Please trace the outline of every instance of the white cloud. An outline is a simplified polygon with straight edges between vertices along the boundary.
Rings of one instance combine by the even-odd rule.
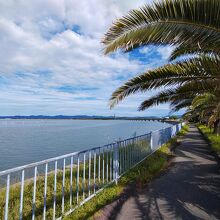
[[[162,47],[158,47],[157,50],[158,54],[159,53],[162,58],[162,59],[167,60],[168,60],[168,59],[170,56],[174,48],[175,47],[169,46],[166,46]]]
[[[0,98],[1,106],[0,115],[13,114],[103,114],[108,115],[113,113],[108,109],[107,102],[111,92],[125,80],[143,70],[146,66],[140,65],[140,60],[130,60],[128,55],[121,54],[117,54],[113,57],[103,55],[100,40],[103,35],[116,17],[119,17],[131,9],[142,5],[145,1],[122,0],[118,1],[114,0],[89,0],[85,1],[69,0],[34,0],[30,1],[20,0],[9,0],[5,1],[0,1],[0,66],[1,74],[0,83],[1,89]],[[137,114],[136,109],[139,103],[139,98],[128,98],[124,103],[122,107],[115,110],[120,115],[130,114]],[[158,50],[163,59],[167,59],[165,54],[169,53],[163,49]],[[59,88],[65,86],[71,86],[74,91],[64,91]],[[95,90],[81,89],[82,88],[96,88]]]
[[[139,52],[142,54],[146,54],[150,52],[150,48],[148,47],[144,47],[140,49],[139,48]]]

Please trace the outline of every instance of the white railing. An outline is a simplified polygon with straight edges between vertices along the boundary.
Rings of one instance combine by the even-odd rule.
[[[176,124],[176,125],[146,134],[115,142],[104,146],[73,153],[18,167],[0,172],[0,219],[8,220],[9,219],[61,219],[63,215],[68,215],[81,205],[90,199],[105,187],[114,181],[117,184],[118,179],[126,172],[130,169],[135,166],[175,135],[181,128],[183,124]]]

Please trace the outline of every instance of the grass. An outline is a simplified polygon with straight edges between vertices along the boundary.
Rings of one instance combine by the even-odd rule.
[[[172,138],[168,143],[164,145],[152,155],[148,157],[138,165],[130,170],[121,177],[117,186],[116,184],[112,184],[106,188],[89,201],[80,207],[75,210],[72,214],[64,218],[66,220],[76,220],[80,219],[82,220],[91,219],[95,219],[92,217],[100,215],[99,210],[108,204],[116,199],[125,189],[128,185],[133,182],[140,186],[147,183],[161,171],[167,167],[169,158],[173,155],[169,149],[177,144],[177,137],[180,137],[184,135],[188,132],[188,125],[185,125],[176,137]]]
[[[211,129],[205,125],[198,125],[198,127],[200,130],[205,136],[209,141],[211,144],[212,149],[217,152],[220,153],[220,136],[217,136],[217,135],[213,133],[213,129]]]

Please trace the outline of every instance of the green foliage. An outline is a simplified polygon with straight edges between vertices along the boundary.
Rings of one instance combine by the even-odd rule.
[[[198,125],[198,127],[200,130],[207,138],[210,142],[213,149],[218,152],[220,153],[220,136],[213,133],[213,129],[211,129],[205,125]]]
[[[64,218],[66,220],[76,220],[80,219],[85,220],[89,219],[92,216],[106,204],[110,203],[112,201],[123,191],[123,187],[121,185],[115,186],[117,185],[113,184],[105,188],[102,192],[98,194],[92,199],[86,203],[75,210],[74,213]]]
[[[189,128],[188,124],[185,124],[182,128],[178,133],[179,136],[183,136],[186,135],[189,130]],[[172,140],[171,139],[171,141],[172,141]]]
[[[170,114],[169,119],[177,120],[179,117],[175,115],[171,115]]]

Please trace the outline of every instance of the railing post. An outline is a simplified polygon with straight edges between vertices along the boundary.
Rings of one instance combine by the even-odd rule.
[[[152,152],[153,150],[153,132],[151,130],[150,135],[150,148]]]
[[[170,127],[169,130],[169,139],[173,138],[172,137],[172,127]]]
[[[179,131],[179,127],[177,123],[176,126],[176,135]]]
[[[119,171],[119,144],[117,141],[114,145],[113,152],[113,177],[116,184],[118,183]]]
[[[174,125],[173,128],[173,135],[171,136],[175,136],[176,134],[176,125]]]
[[[8,220],[8,214],[9,202],[9,198],[10,184],[10,174],[8,174],[7,177],[7,185],[6,190],[5,205],[5,212],[4,219],[7,220]]]
[[[137,146],[134,144],[136,143],[135,140],[136,136],[136,132],[134,132],[132,140],[133,148],[134,161],[135,165],[137,161]]]

